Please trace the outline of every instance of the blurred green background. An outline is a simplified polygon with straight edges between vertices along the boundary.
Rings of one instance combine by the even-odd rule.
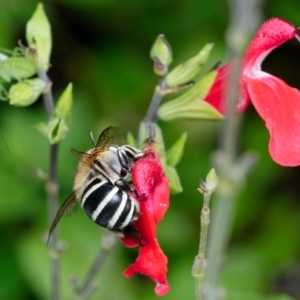
[[[60,202],[64,200],[71,192],[77,160],[70,152],[70,147],[84,151],[92,147],[87,130],[93,130],[96,135],[110,125],[118,126],[123,136],[129,131],[136,135],[139,123],[145,114],[157,81],[149,55],[151,45],[157,35],[164,32],[172,46],[174,54],[174,65],[197,53],[205,43],[212,41],[216,43],[209,62],[210,66],[225,57],[224,35],[228,20],[228,8],[225,1],[215,0],[189,0],[185,1],[137,0],[53,0],[44,2],[45,9],[52,26],[53,41],[52,64],[49,74],[53,82],[53,88],[56,98],[70,81],[74,83],[74,104],[71,130],[59,150],[59,166]],[[246,299],[241,293],[246,293],[248,299],[268,299],[267,295],[274,293],[289,293],[296,299],[300,299],[300,168],[284,168],[277,165],[270,159],[268,152],[268,134],[264,124],[253,109],[249,108],[246,113],[240,137],[240,152],[253,149],[259,154],[260,159],[239,198],[231,239],[222,275],[222,286],[232,294],[232,299]],[[12,107],[5,103],[0,103],[0,131],[9,147],[9,153],[2,138],[0,143],[0,299],[49,299],[50,291],[49,260],[46,246],[41,237],[48,228],[46,200],[43,182],[36,177],[35,170],[40,168],[48,172],[48,142],[33,129],[33,125],[46,119],[43,103],[39,102],[25,109]],[[211,167],[210,155],[218,145],[218,123],[193,121],[161,123],[167,148],[185,131],[189,132],[184,156],[178,168],[184,190],[182,194],[172,195],[170,209],[158,228],[158,237],[162,248],[169,259],[168,279],[172,290],[164,299],[194,299],[194,281],[190,274],[192,264],[198,248],[199,236],[199,217],[203,199],[197,190],[199,178],[204,178]],[[62,257],[62,285],[63,299],[72,299],[70,276],[76,276],[82,280],[98,249],[103,230],[88,219],[82,210],[73,216],[62,220],[59,227],[60,237],[69,244]],[[153,292],[154,285],[149,278],[137,275],[130,279],[125,278],[122,273],[137,256],[137,250],[125,248],[118,242],[98,277],[99,288],[91,299],[128,300],[157,298]],[[37,0],[1,0],[0,13],[0,48],[14,48],[19,40],[25,41],[25,25],[35,9]],[[300,88],[300,45],[294,40],[271,52],[264,64],[265,70],[283,79],[291,85]],[[274,0],[264,3],[264,19],[275,16],[284,18],[300,27],[300,5],[298,0]],[[258,298],[256,292],[264,296]]]

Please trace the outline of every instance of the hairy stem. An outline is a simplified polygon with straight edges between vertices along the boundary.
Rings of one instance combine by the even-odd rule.
[[[108,256],[116,242],[116,237],[113,233],[108,233],[103,237],[101,242],[101,246],[85,277],[81,286],[76,279],[73,279],[73,284],[75,291],[76,295],[75,300],[79,300],[86,299],[97,289],[97,285],[93,283],[93,281],[103,266]]]
[[[207,262],[205,258],[206,245],[207,241],[207,237],[208,229],[210,221],[210,215],[209,202],[211,194],[209,193],[204,193],[204,197],[203,206],[201,213],[200,220],[201,225],[200,236],[199,249],[192,268],[192,275],[195,279],[196,297],[197,300],[202,300],[203,298],[202,294],[203,286],[203,280],[205,275],[205,271],[207,266]]]
[[[260,0],[254,0],[247,1],[239,0],[228,0],[230,8],[231,19],[229,27],[226,34],[227,39],[228,53],[236,58],[235,60],[231,75],[227,97],[229,104],[228,117],[223,124],[220,137],[221,158],[218,170],[220,177],[219,187],[216,193],[215,205],[212,214],[212,225],[210,233],[210,238],[208,246],[208,257],[209,261],[206,274],[203,293],[205,300],[214,300],[219,299],[217,287],[221,265],[230,235],[233,216],[235,208],[235,200],[240,187],[239,178],[244,176],[248,169],[236,168],[236,164],[239,132],[241,118],[233,118],[239,95],[239,85],[240,69],[244,48],[257,25],[260,14]],[[237,176],[232,174],[234,169],[241,173]],[[255,19],[251,18],[255,15]]]
[[[58,209],[58,194],[57,171],[58,149],[58,144],[50,145],[49,166],[49,174],[48,179],[46,184],[46,188],[48,208],[48,212],[49,228],[51,223],[54,219]],[[50,256],[51,272],[51,300],[60,300],[60,258],[58,254]],[[44,104],[48,118],[50,118],[54,111],[54,102],[52,94],[52,83],[45,71],[42,69],[38,69],[38,77],[45,82],[47,87],[47,91],[43,94],[43,98]],[[49,244],[50,248],[55,249],[57,244],[58,238],[57,230],[53,232]]]

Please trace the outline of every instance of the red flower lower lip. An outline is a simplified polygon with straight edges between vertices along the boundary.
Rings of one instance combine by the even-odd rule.
[[[128,267],[124,273],[126,277],[130,277],[136,273],[140,273],[149,276],[156,284],[155,292],[157,296],[162,296],[169,292],[169,287],[166,276],[168,259],[162,251],[156,238],[156,227],[158,223],[163,217],[169,205],[169,183],[164,174],[158,155],[152,148],[147,148],[145,157],[137,161],[133,168],[132,177],[134,186],[139,196],[141,215],[134,224],[141,237],[142,244],[139,250],[139,255],[136,261]],[[125,245],[129,247],[136,246],[138,242],[127,238],[121,239]]]

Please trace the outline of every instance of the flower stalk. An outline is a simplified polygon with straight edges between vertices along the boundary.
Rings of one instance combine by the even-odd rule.
[[[58,192],[59,188],[57,180],[57,171],[58,149],[58,144],[50,144],[49,169],[49,175],[46,183],[46,187],[49,227],[53,219],[54,219],[58,209]],[[60,255],[50,255],[51,273],[51,299],[56,300],[60,299]],[[51,87],[52,83],[44,69],[39,68],[38,73],[38,77],[43,80],[48,87],[46,91],[43,95],[43,100],[49,121],[54,111],[54,102]],[[58,233],[56,229],[53,233],[48,246],[52,249],[55,249],[58,241]]]
[[[200,238],[198,254],[195,258],[194,263],[192,269],[192,275],[195,279],[196,297],[197,300],[203,300],[203,281],[208,262],[205,256],[206,248],[207,241],[208,229],[210,222],[210,213],[209,204],[211,196],[215,189],[218,183],[218,179],[214,169],[212,169],[207,176],[206,182],[200,179],[200,185],[199,192],[203,194],[204,198],[203,205],[200,217],[201,228],[200,233]]]
[[[116,242],[116,237],[113,233],[108,233],[102,237],[101,245],[99,250],[87,273],[84,279],[82,284],[80,285],[77,279],[73,277],[72,282],[75,292],[75,300],[79,300],[88,299],[93,293],[97,289],[97,285],[93,282],[95,278],[99,272],[102,268],[107,258],[110,253]]]

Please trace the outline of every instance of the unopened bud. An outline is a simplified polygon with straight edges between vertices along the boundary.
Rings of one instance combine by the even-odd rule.
[[[34,78],[36,79],[32,79],[21,81],[11,86],[9,91],[8,96],[10,100],[9,102],[11,105],[20,106],[28,106],[35,102],[42,93],[46,87],[46,85],[44,81],[38,78]]]
[[[207,175],[206,180],[206,188],[207,192],[212,193],[216,190],[218,183],[218,177],[216,173],[214,168],[212,169],[211,169]]]
[[[150,54],[151,57],[154,61],[154,72],[159,76],[163,76],[167,74],[168,70],[168,66],[171,64],[172,60],[172,50],[167,40],[163,34],[160,34],[156,39],[151,49]]]
[[[201,49],[201,50],[198,54],[187,61],[179,65],[172,70],[166,77],[166,82],[169,87],[178,86],[183,85],[191,81],[198,75],[209,56],[211,50],[213,46],[213,43],[209,43]]]
[[[32,76],[37,72],[37,68],[33,60],[28,58],[22,57],[10,57],[3,62],[3,65],[9,73],[11,77],[18,80],[22,79],[26,79]]]

